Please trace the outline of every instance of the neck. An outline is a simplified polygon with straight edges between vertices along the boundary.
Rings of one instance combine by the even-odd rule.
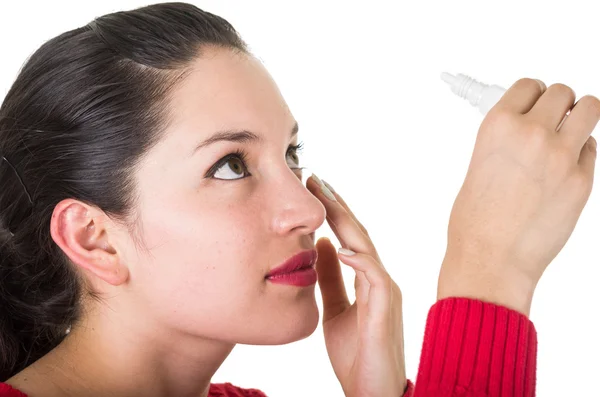
[[[114,318],[116,312],[105,306],[97,313],[78,324],[60,345],[36,364],[36,374],[47,374],[46,382],[50,381],[56,388],[60,396],[104,396],[109,395],[117,397],[139,396],[156,397],[174,396],[183,397],[207,397],[211,378],[232,350],[235,345],[219,341],[203,339],[171,330],[157,332],[158,327],[147,321],[142,321],[138,318]],[[26,387],[16,387],[27,393]]]

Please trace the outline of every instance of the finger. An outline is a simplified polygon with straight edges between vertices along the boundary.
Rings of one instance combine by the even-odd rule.
[[[340,249],[338,252],[338,256],[341,262],[351,267],[357,271],[363,272],[369,285],[368,302],[369,311],[368,316],[383,319],[389,314],[393,282],[388,274],[377,260],[368,254],[356,253],[350,250]]]
[[[364,272],[354,269],[356,274],[355,281],[355,303],[357,307],[357,316],[358,324],[363,324],[365,320],[366,314],[368,310],[370,287],[369,283]]]
[[[496,106],[512,111],[523,114],[527,113],[534,105],[546,89],[545,85],[542,81],[528,78],[524,78],[517,81],[508,89],[498,102]]]
[[[556,131],[565,117],[568,111],[572,108],[576,98],[575,93],[571,88],[563,84],[552,84],[537,101],[528,113],[528,117],[540,123],[553,131]]]
[[[309,180],[311,179],[316,183],[319,188],[321,185],[325,185],[333,195],[334,197],[339,203],[348,213],[358,226],[366,233],[366,229],[358,220],[353,212],[352,212],[347,204],[339,194],[335,191],[331,185],[324,180],[322,180],[313,174]]]
[[[319,184],[319,180],[314,177],[310,177],[307,183],[307,188],[322,202],[326,209],[327,215],[327,220],[332,230],[344,248],[349,248],[357,252],[371,254],[375,255],[375,249],[369,237],[365,235],[349,214],[337,200],[325,185]]]
[[[600,118],[600,100],[593,96],[584,96],[577,102],[558,131],[561,139],[578,154],[585,143],[587,142],[592,132],[595,128]]]
[[[355,288],[356,300],[359,302],[367,302],[368,300],[369,288],[370,286],[367,278],[364,272],[360,271],[356,271],[355,284]]]
[[[371,241],[368,231],[365,226],[361,223],[340,194],[335,191],[331,185],[324,180],[321,180],[322,184],[323,184],[332,192],[334,196],[340,204],[348,213],[366,237]],[[374,255],[377,260],[381,260],[380,259],[375,247],[373,250],[372,255]],[[315,176],[317,179],[319,178]]]
[[[580,167],[586,178],[589,182],[589,187],[591,188],[593,182],[595,169],[595,165],[597,156],[597,143],[594,137],[590,136],[588,140],[581,150],[579,161]]]
[[[357,218],[353,212],[349,207],[342,197],[335,191],[331,185],[324,180],[322,180],[323,184],[333,193],[337,200],[348,213],[359,227],[364,234],[368,236],[368,232],[367,230]]]
[[[316,268],[318,275],[318,282],[323,301],[323,321],[326,321],[336,316],[346,310],[350,305],[343,279],[336,249],[327,238],[320,238],[316,245],[318,256],[316,264]]]
[[[360,305],[368,301],[369,285],[368,281],[364,273],[364,272],[356,270],[355,273],[356,273],[354,283],[355,294],[356,302]]]

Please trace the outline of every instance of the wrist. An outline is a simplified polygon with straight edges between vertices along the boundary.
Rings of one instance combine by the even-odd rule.
[[[536,283],[525,276],[513,271],[508,266],[489,266],[474,260],[459,260],[446,258],[443,262],[438,281],[437,300],[453,297],[460,297],[474,299],[502,306],[519,312],[529,317],[534,292]]]

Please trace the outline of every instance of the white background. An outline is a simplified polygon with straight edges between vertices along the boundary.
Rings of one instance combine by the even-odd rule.
[[[520,77],[536,77],[550,84],[560,81],[574,88],[578,97],[590,93],[600,97],[598,11],[597,1],[546,2],[538,1],[469,2],[463,1],[192,1],[195,5],[229,19],[274,76],[300,125],[301,138],[305,143],[304,164],[333,185],[346,199],[369,230],[391,275],[403,289],[407,370],[410,379],[416,377],[426,314],[435,297],[437,274],[445,250],[447,221],[451,207],[463,180],[481,118],[476,109],[452,94],[439,77],[441,71],[466,73],[482,81],[507,87]],[[543,276],[535,296],[531,317],[539,332],[538,396],[600,395],[597,385],[600,367],[599,287],[600,198],[596,188],[570,241]],[[268,347],[239,346],[213,378],[213,382],[229,381],[245,387],[259,387],[270,396],[342,396],[341,390],[329,364],[320,327],[311,338],[286,346]],[[142,1],[113,0],[68,2],[56,1],[1,2],[0,9],[0,91],[3,97],[26,58],[45,41],[65,31],[84,25],[99,15],[149,4]],[[353,273],[345,269],[348,285],[352,287]],[[333,237],[325,227],[318,234]]]

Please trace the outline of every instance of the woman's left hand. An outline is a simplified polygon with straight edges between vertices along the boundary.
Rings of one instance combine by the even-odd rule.
[[[327,351],[335,373],[347,397],[402,397],[407,384],[405,369],[403,338],[402,305],[401,291],[386,271],[366,230],[355,217],[341,197],[327,188],[318,179],[311,177],[307,184],[308,189],[323,202],[327,212],[327,220],[343,248],[354,251],[352,255],[339,254],[329,240],[324,238],[317,242],[318,259],[317,263],[318,281],[323,300],[323,326]],[[344,286],[339,259],[356,271],[355,285],[356,301],[351,305]]]

